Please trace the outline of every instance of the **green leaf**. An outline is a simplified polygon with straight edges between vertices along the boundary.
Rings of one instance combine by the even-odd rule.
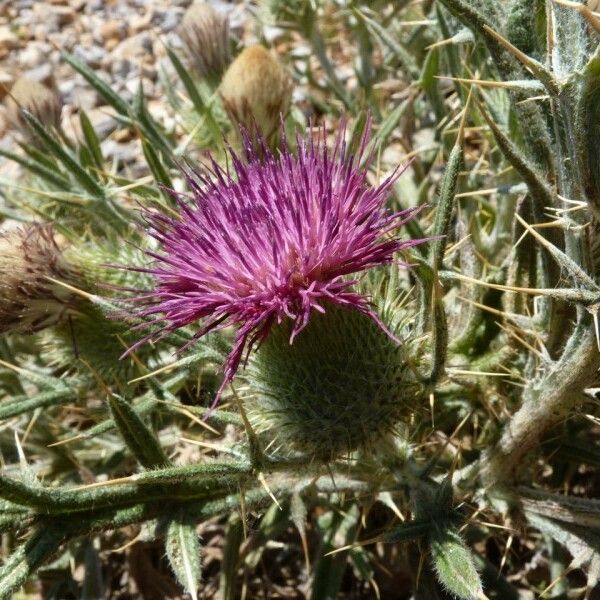
[[[159,156],[149,142],[145,138],[142,142],[142,147],[146,161],[157,183],[162,185],[170,190],[174,189],[172,181],[168,173]],[[167,193],[167,196],[170,200],[170,197]]]
[[[65,190],[70,188],[69,181],[58,172],[50,170],[48,167],[34,160],[23,157],[4,149],[0,148],[0,156],[3,156],[17,163],[27,170],[59,188]]]
[[[80,112],[80,123],[86,144],[95,165],[98,169],[102,169],[104,161],[103,158],[99,140],[93,127],[85,111],[82,109]]]
[[[314,576],[311,600],[336,600],[339,595],[344,573],[346,569],[349,552],[346,550],[332,555],[328,553],[335,549],[335,545],[339,539],[345,545],[354,543],[359,520],[359,509],[355,503],[343,514],[339,512],[325,514],[320,520],[323,538],[319,556],[314,566]]]
[[[142,465],[147,468],[152,468],[169,465],[170,463],[154,433],[145,425],[131,404],[118,396],[114,394],[108,400],[112,416],[127,446]]]
[[[20,396],[12,398],[11,400],[0,403],[0,419],[5,419],[9,418],[32,411],[38,408],[45,408],[71,401],[77,398],[77,391],[74,389],[66,389],[39,393],[32,396]]]
[[[32,130],[42,141],[48,149],[66,168],[86,191],[95,197],[103,199],[106,196],[104,190],[98,183],[81,165],[76,159],[68,148],[64,147],[60,141],[49,133],[44,125],[27,110],[22,109],[21,113]]]
[[[172,569],[178,581],[191,596],[193,600],[197,600],[197,591],[201,577],[201,550],[199,540],[194,521],[189,519],[184,510],[180,509],[178,515],[168,523],[165,545],[167,556]]]
[[[195,109],[199,115],[205,117],[215,140],[219,140],[222,136],[218,126],[213,116],[209,105],[205,103],[201,96],[199,91],[192,79],[188,71],[179,59],[177,55],[172,49],[167,46],[166,51],[178,75],[182,82]]]
[[[70,53],[63,53],[62,56],[66,62],[82,75],[95,90],[98,91],[105,101],[116,110],[119,114],[128,115],[130,111],[128,103],[121,98],[112,88],[89,67],[82,61]]]
[[[439,582],[449,592],[462,600],[477,600],[483,598],[483,592],[479,575],[475,567],[473,557],[470,550],[466,546],[459,534],[454,531],[446,529],[433,534],[430,541],[431,560]]]
[[[415,540],[427,534],[431,531],[432,525],[431,521],[425,520],[413,520],[394,527],[384,533],[382,541],[385,543],[402,543]]]
[[[240,547],[244,537],[244,529],[242,520],[238,513],[234,512],[230,516],[228,520],[227,529],[225,537],[224,552],[220,575],[220,596],[221,600],[235,600],[237,571],[240,563]]]
[[[464,154],[461,143],[457,143],[453,148],[450,154],[443,177],[441,186],[439,199],[436,207],[435,220],[433,235],[439,238],[432,241],[430,245],[432,261],[432,267],[439,271],[442,267],[444,253],[450,228],[452,214],[454,210],[459,174],[463,167],[464,161]]]
[[[35,531],[32,536],[14,551],[6,560],[0,569],[0,600],[9,600],[13,595],[21,587],[31,574],[58,550],[67,537],[66,533],[61,528],[42,526]]]

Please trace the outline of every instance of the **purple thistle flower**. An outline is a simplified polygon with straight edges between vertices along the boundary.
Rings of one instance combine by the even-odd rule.
[[[209,331],[234,325],[239,326],[233,347],[224,366],[224,382],[216,397],[233,378],[245,353],[266,337],[272,325],[285,319],[293,320],[290,344],[308,323],[313,310],[325,312],[327,303],[354,309],[369,316],[392,337],[370,305],[368,298],[351,290],[358,280],[346,277],[392,260],[396,252],[425,241],[402,241],[397,234],[398,228],[413,217],[417,209],[390,212],[384,207],[391,187],[399,174],[398,170],[377,187],[367,184],[367,170],[358,166],[364,156],[368,133],[364,135],[358,155],[352,157],[347,151],[342,130],[332,152],[327,149],[323,140],[316,142],[298,139],[298,151],[294,155],[286,146],[278,156],[263,147],[260,157],[253,149],[252,143],[246,138],[247,161],[230,151],[234,176],[213,162],[211,168],[202,172],[185,172],[192,192],[190,202],[179,198],[179,218],[148,212],[149,233],[161,244],[161,253],[147,252],[156,261],[149,269],[140,269],[155,276],[156,288],[134,299],[144,305],[139,313],[165,323],[167,332],[203,319],[202,327],[193,338],[198,339]]]

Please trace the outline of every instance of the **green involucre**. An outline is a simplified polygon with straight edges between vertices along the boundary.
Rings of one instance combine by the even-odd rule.
[[[325,314],[314,313],[308,325],[290,345],[291,322],[287,321],[274,326],[267,339],[253,357],[245,375],[247,385],[243,392],[251,421],[259,432],[268,431],[282,450],[294,450],[306,453],[317,459],[328,460],[358,449],[371,447],[394,428],[415,407],[420,395],[420,386],[408,364],[404,345],[396,345],[372,319],[355,310],[328,306]]]

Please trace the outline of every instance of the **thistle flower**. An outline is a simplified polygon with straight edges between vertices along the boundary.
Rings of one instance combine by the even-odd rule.
[[[229,22],[227,18],[220,15],[206,2],[196,2],[189,7],[183,18],[179,29],[179,33],[194,67],[199,75],[210,80],[214,83],[219,81],[223,73],[231,61],[229,42]]]
[[[51,128],[60,128],[62,101],[58,93],[41,83],[23,76],[16,80],[6,101],[8,120],[12,127],[31,140],[33,135],[21,115],[21,109],[25,109],[44,125]]]
[[[361,363],[377,380],[366,374],[367,384],[357,386],[362,398],[347,398],[352,386],[338,385],[339,394],[330,394],[329,403],[337,420],[340,402],[360,402],[374,415],[372,402],[387,406],[384,417],[399,411],[398,380],[406,370],[406,360],[401,360],[396,342],[370,304],[368,298],[353,289],[361,272],[393,260],[395,253],[421,242],[400,240],[398,228],[415,214],[413,209],[396,212],[386,210],[385,203],[396,174],[374,188],[367,183],[367,171],[358,167],[367,141],[366,135],[358,157],[350,156],[340,134],[332,153],[321,142],[298,140],[297,156],[285,148],[278,157],[263,146],[260,160],[247,140],[247,162],[231,152],[234,177],[213,162],[211,172],[189,174],[192,196],[189,202],[180,201],[178,217],[149,213],[150,234],[160,243],[161,251],[148,253],[156,262],[144,271],[155,276],[156,288],[139,296],[141,315],[166,321],[166,332],[202,320],[196,339],[217,328],[238,326],[234,344],[224,367],[224,386],[233,380],[244,354],[264,341],[267,368],[280,368],[279,373],[255,383],[254,390],[288,385],[288,391],[271,389],[273,398],[301,398],[303,383],[317,385],[317,379],[305,374],[318,366],[318,373],[329,379],[325,387],[333,391],[337,384],[333,372],[355,384],[366,375],[363,369],[349,377],[339,370],[344,364],[357,370]],[[361,444],[361,436],[351,435],[350,444],[338,443],[347,450]],[[317,398],[322,392],[315,389],[305,397]],[[381,423],[387,429],[394,423],[388,418]],[[335,350],[339,356],[322,356]],[[367,365],[359,362],[370,355]]]
[[[35,224],[19,229],[13,230],[0,234],[0,333],[14,332],[23,333],[33,333],[59,321],[67,313],[71,300],[71,294],[65,287],[52,282],[49,278],[68,281],[72,276],[71,270],[63,258],[62,252],[55,239],[52,226],[48,224]]]
[[[286,71],[277,59],[264,47],[258,45],[245,48],[229,67],[224,76],[218,89],[225,108],[232,120],[243,130],[251,131],[257,128],[265,140],[270,140],[279,129],[281,116],[288,111],[291,99],[291,81]]]

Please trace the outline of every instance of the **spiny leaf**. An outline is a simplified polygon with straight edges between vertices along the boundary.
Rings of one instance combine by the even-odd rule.
[[[432,525],[431,521],[422,519],[423,520],[413,520],[394,527],[386,531],[383,535],[382,541],[385,543],[401,543],[415,540],[427,534],[431,531]]]
[[[36,117],[26,110],[22,110],[21,112],[27,123],[35,134],[40,138],[45,145],[65,167],[85,190],[93,196],[102,200],[105,196],[105,191],[93,177],[83,168],[72,154],[70,150],[63,145],[60,141],[48,132],[46,128]]]
[[[500,149],[508,161],[515,169],[519,174],[527,185],[532,196],[540,207],[552,207],[557,205],[557,198],[555,193],[542,175],[534,165],[524,157],[521,151],[517,147],[501,130],[480,102],[478,103],[480,112],[489,126]]]
[[[475,567],[472,554],[456,531],[444,530],[433,535],[430,541],[431,560],[439,581],[449,592],[462,600],[480,600],[484,597],[479,575]]]
[[[13,595],[23,584],[31,574],[58,550],[67,537],[66,532],[57,527],[39,527],[31,537],[20,546],[9,556],[0,569],[0,599],[9,600]]]
[[[89,118],[84,110],[80,110],[80,123],[87,146],[96,168],[103,169],[103,158],[99,140]]]
[[[244,532],[243,522],[237,513],[234,513],[229,517],[225,539],[223,560],[220,575],[220,597],[223,600],[234,600],[235,596],[235,588],[236,576],[240,558],[240,547],[243,540]]]
[[[60,173],[37,161],[25,158],[0,147],[0,156],[3,156],[17,163],[32,173],[40,177],[55,186],[64,190],[69,189],[69,183],[67,179],[63,177]]]
[[[191,596],[193,600],[197,600],[197,591],[201,576],[201,550],[198,536],[194,522],[188,518],[184,510],[180,509],[177,516],[170,521],[167,527],[167,533],[165,542],[166,552],[171,566],[178,581]]]
[[[126,444],[143,467],[152,468],[170,465],[170,463],[154,433],[145,425],[130,403],[118,396],[113,394],[108,400],[112,416]]]
[[[120,95],[116,92],[86,64],[81,60],[69,53],[63,53],[62,58],[83,76],[94,89],[96,89],[108,104],[112,106],[117,112],[123,115],[128,115],[129,111],[129,106],[127,102],[122,99]]]

